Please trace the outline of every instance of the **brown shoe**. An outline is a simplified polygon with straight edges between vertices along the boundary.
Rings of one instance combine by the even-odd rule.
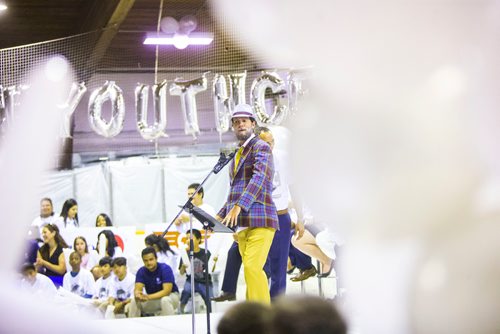
[[[236,300],[236,296],[235,294],[223,292],[222,294],[217,297],[211,298],[212,301],[219,302],[228,301],[232,301]]]
[[[302,271],[297,275],[291,278],[291,281],[296,282],[302,281],[311,277],[317,274],[317,271],[315,267],[314,266],[309,269]]]

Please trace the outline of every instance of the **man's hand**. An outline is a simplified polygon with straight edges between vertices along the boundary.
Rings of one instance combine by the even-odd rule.
[[[303,237],[304,233],[305,230],[304,225],[301,221],[299,221],[295,224],[294,228],[295,232],[294,235],[296,236],[296,240],[298,240]]]
[[[124,302],[116,302],[114,306],[115,306],[114,313],[117,314],[123,313],[125,304]]]
[[[241,207],[240,207],[237,205],[235,205],[227,214],[225,218],[223,219],[221,223],[231,228],[237,225],[237,219],[241,211]]]

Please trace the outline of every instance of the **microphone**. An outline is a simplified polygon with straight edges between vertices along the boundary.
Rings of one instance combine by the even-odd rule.
[[[223,152],[220,152],[220,156],[218,161],[214,167],[213,169],[214,173],[215,174],[216,174],[222,170],[224,166],[228,164],[233,158],[234,157],[236,152],[234,151],[227,155]]]

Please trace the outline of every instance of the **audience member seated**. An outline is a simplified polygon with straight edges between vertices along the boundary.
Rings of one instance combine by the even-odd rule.
[[[98,253],[94,250],[88,250],[88,245],[86,240],[83,236],[79,236],[74,239],[73,250],[80,254],[82,261],[80,266],[84,269],[91,270],[98,262]]]
[[[46,224],[42,230],[42,238],[44,243],[39,249],[35,265],[39,272],[47,276],[52,280],[56,287],[60,287],[62,285],[63,277],[66,272],[66,265],[63,252],[63,248],[68,248],[68,246],[59,233],[59,230],[57,226],[52,224]]]
[[[180,268],[180,273],[182,274],[187,273],[185,283],[180,300],[180,310],[183,314],[185,306],[191,297],[191,275],[194,275],[195,292],[199,293],[205,302],[207,308],[210,312],[211,308],[210,297],[212,297],[212,289],[211,278],[205,265],[205,260],[208,262],[210,255],[210,251],[200,248],[201,237],[201,233],[198,229],[193,229],[193,268],[191,268],[189,263],[185,263],[181,259]],[[190,235],[189,230],[186,235],[186,241],[189,245]],[[186,250],[188,254],[190,251],[190,246]],[[189,273],[185,270],[189,267]],[[208,259],[204,259],[206,255]],[[208,289],[207,288],[207,280],[208,282]],[[207,296],[207,289],[209,294]]]
[[[61,211],[60,216],[55,223],[58,227],[61,232],[64,229],[71,229],[79,227],[78,212],[78,205],[75,199],[67,199],[64,203]]]
[[[217,326],[217,334],[255,334],[260,333],[271,334],[272,318],[271,306],[260,303],[250,301],[246,301],[237,304],[228,309],[226,313],[221,318]]]
[[[113,260],[109,257],[104,257],[99,261],[99,265],[101,272],[101,276],[95,283],[95,290],[93,294],[94,301],[94,305],[104,314],[108,305],[108,301],[110,292],[110,288],[113,278],[111,264]]]
[[[273,315],[271,334],[307,334],[311,333],[318,334],[347,334],[347,325],[335,306],[332,301],[329,301],[316,296],[299,295],[295,296],[284,296],[280,298],[273,305],[272,311]]]
[[[102,258],[107,256],[111,258],[123,256],[122,251],[118,244],[114,234],[111,230],[102,230],[98,235],[97,247],[98,257]],[[101,278],[100,268],[96,265],[91,271],[95,279]]]
[[[45,300],[53,298],[56,294],[57,290],[54,284],[51,279],[44,275],[37,273],[34,263],[27,263],[22,266],[21,272],[23,277],[21,281],[21,289],[27,292],[36,298],[39,297],[45,299]]]
[[[113,226],[112,222],[110,218],[107,214],[103,213],[100,213],[96,218],[96,222],[95,226],[98,227],[108,227]]]
[[[311,257],[303,253],[292,245],[291,243],[289,251],[289,257],[291,265],[295,268],[299,268],[299,273],[292,277],[291,281],[297,282],[305,280],[317,274],[317,271],[315,267],[312,263]],[[293,271],[293,269],[290,270]]]
[[[173,270],[177,270],[179,263],[179,256],[173,251],[165,238],[154,234],[149,234],[145,239],[145,245],[148,247],[153,247],[157,254],[158,262],[168,264]]]
[[[81,268],[81,256],[75,251],[70,254],[70,259],[71,271],[66,273],[63,280],[63,288],[81,297],[86,298],[92,298],[93,294],[95,290],[95,282],[91,273],[87,270]]]
[[[321,268],[318,268],[319,272],[318,277],[325,277],[329,276],[332,271],[333,267],[333,259],[327,256],[321,249],[318,245],[315,238],[318,233],[322,231],[322,227],[318,224],[306,224],[304,234],[302,238],[298,240],[296,238],[292,238],[292,244],[303,253],[319,260],[321,264]]]
[[[42,198],[40,202],[40,215],[35,218],[31,224],[34,227],[38,227],[40,236],[42,233],[42,229],[45,225],[50,224],[56,224],[57,218],[54,213],[52,200],[49,198]]]
[[[110,284],[108,306],[104,317],[108,319],[116,318],[116,315],[129,313],[129,305],[134,295],[134,291],[136,276],[128,272],[126,258],[122,257],[117,257],[112,262],[112,264],[114,275]]]
[[[137,272],[134,290],[134,297],[130,303],[129,313],[129,317],[139,317],[146,314],[150,315],[159,312],[159,315],[170,315],[175,314],[179,304],[179,291],[174,279],[173,270],[166,264],[162,263],[158,263],[155,249],[151,247],[146,247],[141,254],[144,265]]]

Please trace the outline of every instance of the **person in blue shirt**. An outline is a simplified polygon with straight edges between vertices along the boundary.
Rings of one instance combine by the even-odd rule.
[[[146,247],[141,254],[144,266],[139,269],[136,276],[134,292],[134,296],[130,304],[129,317],[139,317],[145,315],[169,315],[176,314],[179,303],[179,291],[175,281],[173,272],[171,267],[166,264],[157,262],[157,253],[153,247]]]

